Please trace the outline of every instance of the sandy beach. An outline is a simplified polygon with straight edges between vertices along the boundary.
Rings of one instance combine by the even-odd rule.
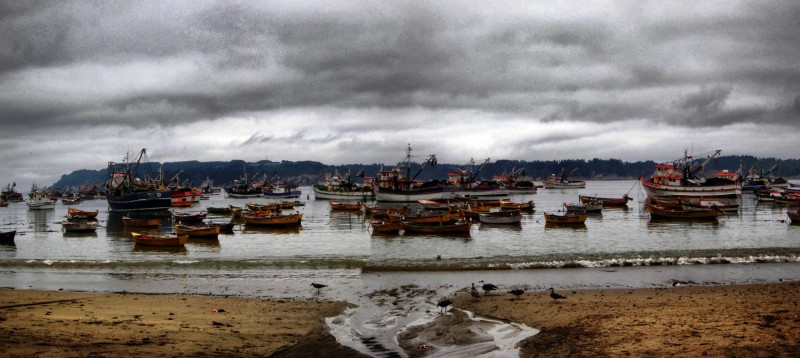
[[[289,357],[328,356],[361,356],[358,352],[339,345],[327,330],[324,318],[339,315],[348,305],[342,302],[277,300],[199,295],[157,295],[118,293],[95,293],[1,289],[0,294],[0,347],[6,356],[94,356],[121,357],[133,354],[148,356],[262,356]],[[643,289],[557,290],[568,298],[554,303],[546,291],[525,293],[518,299],[503,289],[474,301],[466,288],[453,295],[452,315],[463,309],[488,318],[525,324],[542,332],[521,342],[521,357],[554,356],[795,356],[800,349],[800,282],[750,285],[681,286]],[[411,356],[423,356],[432,352],[411,350]]]

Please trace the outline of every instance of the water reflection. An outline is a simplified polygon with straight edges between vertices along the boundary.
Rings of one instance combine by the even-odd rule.
[[[302,226],[298,225],[294,226],[264,226],[244,225],[242,232],[244,234],[272,234],[281,235],[298,234],[302,230]]]
[[[165,247],[153,246],[134,244],[133,251],[138,252],[153,252],[176,253],[185,253],[189,250],[184,246],[176,247]]]

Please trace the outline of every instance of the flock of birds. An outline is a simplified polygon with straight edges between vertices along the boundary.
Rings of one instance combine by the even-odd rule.
[[[484,295],[489,295],[493,291],[499,291],[499,287],[493,284],[485,282],[482,280],[478,282],[482,284],[481,288],[484,292]],[[444,297],[437,302],[437,306],[439,307],[442,314],[446,313],[447,307],[451,305],[453,302],[450,298]],[[548,289],[550,298],[556,303],[560,300],[568,298],[567,297],[554,291],[552,287]],[[476,287],[474,283],[472,283],[470,291],[473,300],[479,299],[481,295]],[[511,289],[508,293],[513,294],[519,300],[526,291],[525,289]],[[327,285],[318,283],[311,283],[311,286],[316,289],[319,294],[320,289],[327,287]]]

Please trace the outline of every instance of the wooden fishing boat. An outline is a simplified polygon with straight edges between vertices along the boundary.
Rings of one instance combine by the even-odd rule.
[[[563,204],[567,212],[572,213],[597,213],[601,212],[603,207],[601,202],[590,203],[592,204],[578,203],[565,203]]]
[[[521,223],[522,216],[520,210],[504,210],[500,211],[485,213],[481,213],[479,216],[479,222],[487,224],[498,224],[515,225]]]
[[[398,233],[403,227],[402,222],[396,222],[377,220],[370,220],[370,226],[372,229],[372,233]]]
[[[75,208],[69,207],[67,211],[67,217],[70,219],[85,219],[96,218],[99,212],[98,210],[92,211],[86,211]]]
[[[800,224],[800,208],[796,209],[798,210],[793,211],[791,210],[787,211],[787,214],[792,224]]]
[[[471,222],[464,220],[459,220],[459,221],[448,223],[435,224],[415,223],[403,221],[402,226],[405,232],[432,234],[443,234],[456,233],[467,234],[470,232]]]
[[[535,205],[532,200],[525,202],[501,202],[500,205],[501,210],[511,210],[532,211],[535,209]]]
[[[206,209],[207,213],[212,214],[227,215],[231,215],[232,213],[232,209],[229,205],[229,207],[207,207]]]
[[[178,235],[187,235],[191,237],[216,238],[220,232],[221,226],[194,226],[182,224],[176,224],[174,228]]]
[[[245,204],[247,208],[252,211],[261,211],[276,210],[280,209],[280,204],[276,203],[259,203],[249,202]]]
[[[549,224],[579,225],[584,224],[588,216],[584,213],[582,214],[558,213],[544,212],[544,218],[546,223]]]
[[[448,202],[432,200],[420,199],[416,201],[425,209],[428,210],[449,210],[450,206]]]
[[[641,178],[640,183],[647,194],[651,197],[678,196],[713,197],[728,197],[737,198],[741,196],[741,183],[726,178],[714,177],[707,179],[699,176],[702,171],[711,160],[720,154],[719,149],[702,163],[696,164],[692,156],[684,152],[684,158],[678,161],[660,164],[656,164],[656,170],[650,178]]]
[[[289,214],[278,214],[272,213],[270,214],[243,214],[242,217],[246,225],[271,226],[293,226],[300,225],[303,214],[299,213]]]
[[[331,210],[348,210],[353,211],[362,209],[362,205],[361,202],[351,203],[353,202],[343,202],[331,201],[329,202],[330,204]]]
[[[427,212],[405,213],[389,213],[389,217],[394,221],[401,221],[420,224],[431,224],[446,223],[458,220],[459,215],[448,212]]]
[[[201,221],[207,217],[207,213],[190,213],[178,212],[174,212],[173,217],[177,222],[181,222],[185,223],[190,222],[197,222]]]
[[[222,233],[232,233],[235,225],[235,223],[231,220],[227,222],[218,222],[212,221],[208,223],[208,226],[213,227],[219,227],[219,232]]]
[[[647,210],[650,214],[651,219],[675,219],[698,220],[714,220],[723,212],[715,208],[693,208],[689,209],[685,208],[672,208],[664,207],[649,203],[646,204]]]
[[[96,230],[98,226],[98,222],[95,220],[75,220],[69,221],[61,221],[62,229],[66,232],[91,232]]]
[[[622,197],[618,198],[599,197],[595,196],[589,196],[579,195],[579,201],[582,203],[586,203],[591,204],[599,201],[603,207],[618,207],[627,206],[627,202],[633,199],[625,193]]]
[[[0,243],[13,243],[16,234],[16,230],[11,230],[13,231],[0,231]]]
[[[180,235],[164,234],[160,235],[132,232],[131,234],[135,244],[148,246],[173,247],[184,246],[190,236],[186,235]]]
[[[122,217],[123,226],[128,227],[155,227],[160,226],[161,220],[157,218],[134,218],[126,216]]]
[[[63,205],[75,205],[80,203],[80,198],[76,197],[65,197],[61,199]]]

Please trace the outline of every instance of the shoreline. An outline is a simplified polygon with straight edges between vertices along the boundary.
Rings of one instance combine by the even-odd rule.
[[[365,356],[352,349],[340,345],[329,332],[324,318],[340,315],[350,304],[342,301],[269,299],[206,295],[76,292],[20,290],[4,288],[0,290],[0,346],[8,356],[96,356],[119,357],[135,354],[178,356],[210,355],[295,357],[308,356]],[[454,300],[451,310],[465,309],[481,317],[524,324],[541,332],[520,343],[520,357],[553,356],[689,355],[726,356],[793,356],[800,348],[800,307],[798,303],[799,281],[759,284],[690,285],[671,287],[555,290],[567,296],[566,300],[553,303],[546,291],[530,290],[518,298],[506,292],[514,287],[501,287],[500,291],[473,300],[467,288],[461,288],[449,296]],[[413,356],[423,356],[426,352],[408,352]]]

